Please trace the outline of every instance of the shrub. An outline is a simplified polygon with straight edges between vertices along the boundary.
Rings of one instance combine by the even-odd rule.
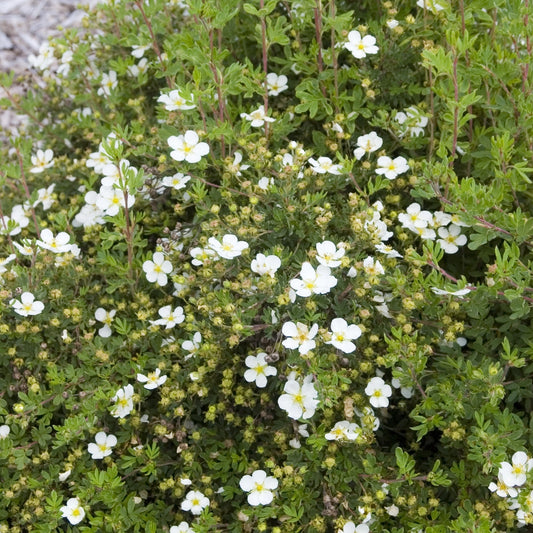
[[[82,31],[69,30],[33,57],[29,93],[20,100],[9,91],[14,76],[3,75],[4,101],[29,117],[26,127],[10,138],[1,162],[0,263],[0,425],[0,531],[342,532],[507,532],[533,522],[531,387],[533,348],[531,337],[533,219],[530,182],[533,139],[530,68],[532,29],[528,2],[494,0],[350,2],[201,0],[110,0],[88,15]]]

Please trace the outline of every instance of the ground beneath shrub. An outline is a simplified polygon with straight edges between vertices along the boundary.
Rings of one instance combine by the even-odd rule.
[[[0,0],[0,71],[4,72],[13,70],[18,75],[23,73],[30,67],[27,58],[30,54],[37,54],[40,44],[51,35],[58,35],[57,26],[70,27],[79,25],[85,13],[77,7],[81,5],[95,6],[99,0],[86,0],[82,2],[78,0]],[[20,123],[20,118],[13,112],[0,110],[0,128],[11,130]],[[19,81],[14,90],[20,92],[25,89]]]

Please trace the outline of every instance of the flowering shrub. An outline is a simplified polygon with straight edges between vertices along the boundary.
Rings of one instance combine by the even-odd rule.
[[[532,323],[533,198],[531,192],[533,116],[531,74],[533,32],[529,1],[370,1],[109,0],[87,17],[84,30],[69,30],[30,58],[29,93],[21,99],[11,92],[12,76],[2,74],[3,104],[27,116],[27,124],[5,144],[0,169],[0,531],[293,532],[510,532],[533,522]]]

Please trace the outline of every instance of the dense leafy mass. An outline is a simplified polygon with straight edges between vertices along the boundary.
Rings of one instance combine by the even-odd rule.
[[[528,0],[362,0],[358,2],[323,0],[109,0],[87,15],[85,27],[46,44],[30,59],[29,92],[22,100],[11,92],[12,77],[2,74],[3,104],[27,116],[26,126],[7,140],[0,163],[0,532],[191,532],[511,532],[533,522],[532,340],[533,150],[532,60],[533,24]]]

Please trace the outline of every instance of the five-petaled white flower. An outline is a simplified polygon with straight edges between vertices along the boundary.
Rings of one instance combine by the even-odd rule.
[[[177,306],[173,311],[171,305],[167,305],[159,309],[158,312],[161,318],[156,320],[151,323],[157,325],[165,326],[165,329],[173,328],[176,324],[180,324],[185,320],[185,316],[183,312],[183,308],[181,306]]]
[[[275,73],[268,73],[266,79],[268,91],[268,94],[272,96],[277,96],[281,92],[289,88],[287,84],[288,80],[287,76],[283,75],[278,75]]]
[[[353,521],[349,521],[344,525],[343,529],[338,530],[338,533],[369,533],[370,531],[369,526],[365,523],[360,524],[356,526],[354,522]]]
[[[92,459],[102,459],[107,456],[111,455],[113,447],[117,444],[117,437],[111,434],[107,435],[105,432],[101,431],[95,435],[95,442],[88,445],[88,451],[91,455]]]
[[[333,268],[337,267],[341,265],[341,260],[345,253],[344,247],[340,245],[338,247],[331,241],[327,240],[316,244],[317,257],[317,261],[321,264],[328,267]]]
[[[129,384],[124,387],[119,389],[113,397],[112,399],[115,403],[111,412],[115,418],[123,418],[130,414],[133,409],[133,400],[134,390],[132,385]]]
[[[202,340],[202,336],[200,332],[195,332],[192,340],[187,340],[182,343],[181,347],[189,353],[185,356],[185,360],[186,360],[193,356],[200,347]]]
[[[273,492],[278,486],[278,480],[272,476],[267,476],[267,473],[263,470],[256,470],[250,475],[245,475],[240,479],[239,484],[240,487],[243,491],[248,492],[247,501],[251,506],[266,505],[271,503],[274,495]]]
[[[457,252],[459,246],[463,246],[467,241],[467,237],[461,233],[460,227],[452,223],[447,228],[443,227],[439,227],[437,231],[440,238],[437,241],[441,247],[444,252],[449,254],[453,254]]]
[[[116,310],[107,311],[103,308],[96,308],[95,315],[95,319],[105,324],[103,327],[99,329],[98,333],[100,337],[106,338],[111,336],[112,332],[110,326],[116,313]]]
[[[163,177],[162,184],[166,187],[170,187],[176,189],[174,190],[179,190],[186,187],[187,182],[190,181],[191,177],[182,173],[177,173],[172,176],[167,176]]]
[[[117,80],[117,73],[111,69],[108,73],[103,73],[101,81],[101,85],[97,92],[98,95],[103,96],[110,96],[111,92],[115,89],[118,83]]]
[[[409,170],[409,166],[405,158],[401,156],[395,158],[394,160],[387,156],[380,156],[377,161],[378,168],[374,171],[380,175],[384,175],[387,179],[391,180],[395,179],[398,175],[403,173]]]
[[[227,234],[222,237],[222,243],[212,236],[208,240],[208,246],[220,257],[226,259],[232,259],[242,254],[243,250],[248,249],[248,244],[244,241],[239,241],[235,235]]]
[[[40,239],[35,242],[40,248],[45,249],[51,251],[55,253],[66,253],[71,251],[72,246],[69,244],[70,238],[69,234],[65,232],[59,232],[55,237],[50,229],[46,228],[41,231],[40,235]]]
[[[334,164],[332,160],[328,157],[319,157],[318,160],[311,158],[307,161],[310,163],[312,171],[319,174],[323,174],[328,173],[336,175],[341,175],[341,165],[337,164]]]
[[[501,497],[506,497],[515,498],[518,494],[518,490],[513,487],[509,487],[503,480],[501,470],[498,473],[498,479],[496,483],[492,482],[489,484],[488,489],[492,492],[496,492],[497,495]]]
[[[350,51],[354,57],[358,59],[366,57],[367,54],[376,54],[379,50],[375,43],[376,43],[375,37],[368,35],[362,37],[358,30],[351,30],[348,35],[348,40],[343,47]]]
[[[200,515],[202,511],[205,507],[209,506],[209,499],[203,494],[199,491],[189,491],[186,496],[184,501],[181,504],[181,509],[185,511],[190,511],[194,515]]]
[[[308,297],[312,294],[327,294],[337,283],[337,279],[331,275],[331,271],[330,268],[321,264],[317,267],[316,271],[309,262],[304,262],[301,267],[300,274],[301,279],[294,279],[290,281],[290,286],[296,293],[296,295],[303,297]]]
[[[406,210],[406,213],[401,213],[398,215],[398,219],[402,224],[403,227],[413,231],[417,228],[425,228],[433,224],[433,215],[428,211],[422,210],[420,204],[415,202],[409,205]]]
[[[71,523],[69,524],[75,525],[82,521],[85,515],[85,511],[81,506],[81,504],[78,498],[71,498],[67,500],[66,505],[61,507],[62,517],[67,519]]]
[[[20,315],[25,317],[28,316],[32,316],[40,314],[44,310],[44,305],[41,301],[35,300],[34,295],[30,292],[23,292],[20,297],[20,301],[15,299],[10,300],[10,304],[15,312]]]
[[[499,477],[508,487],[521,486],[526,482],[527,476],[527,472],[529,472],[533,466],[533,459],[529,458],[527,454],[521,450],[513,454],[512,459],[512,464],[505,462],[501,463],[499,471]]]
[[[145,383],[144,388],[148,390],[152,390],[157,388],[165,383],[167,379],[167,375],[161,375],[161,370],[157,367],[154,372],[151,372],[146,375],[141,374],[137,372],[137,380],[141,383]]]
[[[143,263],[143,270],[146,274],[147,280],[150,282],[156,282],[160,286],[165,286],[168,281],[167,275],[172,271],[172,265],[170,261],[166,260],[164,254],[161,252],[154,252],[152,260],[148,260]]]
[[[278,399],[278,404],[281,409],[285,410],[290,418],[295,419],[306,419],[313,416],[319,403],[317,398],[318,394],[312,382],[312,376],[307,376],[302,383],[292,379],[288,380],[284,387],[284,393]]]
[[[54,154],[52,150],[48,149],[44,151],[39,149],[36,154],[31,156],[31,161],[33,166],[30,170],[31,173],[40,173],[54,165]]]
[[[304,323],[285,322],[282,328],[282,332],[287,338],[282,343],[283,346],[289,349],[298,349],[301,355],[305,355],[316,346],[316,342],[313,340],[318,332],[318,324],[313,324],[310,330]]]
[[[274,278],[276,271],[281,267],[281,261],[279,257],[275,255],[266,256],[262,253],[258,253],[251,263],[251,270],[256,273],[260,275],[268,275],[272,278]]]
[[[254,111],[249,114],[245,113],[241,113],[240,117],[250,121],[250,125],[253,127],[259,127],[263,126],[265,122],[274,122],[275,119],[267,116],[263,104],[258,109]]]
[[[194,131],[188,130],[182,135],[169,137],[167,141],[169,146],[174,150],[169,154],[175,161],[185,161],[189,163],[198,163],[201,159],[201,158],[209,153],[210,149],[208,144],[204,142],[199,142],[199,135]]]
[[[245,380],[250,383],[255,381],[257,388],[264,388],[267,384],[267,376],[275,376],[278,370],[274,367],[269,365],[265,359],[267,353],[262,352],[254,356],[247,356],[245,360],[245,364],[249,369],[245,371],[244,376]]]
[[[370,276],[376,276],[381,275],[385,273],[385,271],[383,267],[379,261],[370,256],[369,256],[363,260],[363,268],[366,274]]]
[[[334,318],[331,323],[331,340],[325,343],[332,345],[345,353],[352,353],[356,348],[355,344],[351,341],[360,337],[362,332],[358,326],[353,324],[349,325],[343,318]]]
[[[346,420],[342,420],[344,421],[337,422],[333,428],[327,433],[325,435],[326,440],[342,440],[355,441],[361,434],[361,428],[355,423],[351,423]]]
[[[171,90],[168,94],[161,94],[157,100],[159,102],[164,104],[166,110],[171,111],[180,110],[180,111],[193,109],[197,106],[186,99],[181,93],[179,89]]]
[[[370,404],[374,407],[386,407],[390,404],[388,399],[392,394],[392,388],[387,384],[385,384],[384,380],[380,377],[373,377],[367,385],[365,389],[365,393],[369,398]]]
[[[373,131],[368,134],[357,137],[357,147],[354,151],[354,155],[358,161],[367,153],[373,152],[377,150],[383,145],[383,140]]]
[[[190,254],[193,258],[191,262],[193,265],[198,266],[203,265],[205,261],[210,259],[213,260],[217,260],[218,256],[215,251],[208,247],[204,248],[196,247],[190,250]]]

